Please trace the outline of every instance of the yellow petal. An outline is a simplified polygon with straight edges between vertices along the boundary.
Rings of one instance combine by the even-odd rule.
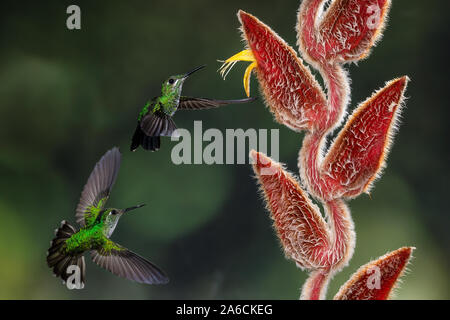
[[[252,62],[256,61],[251,50],[244,50],[234,55],[226,60],[225,63],[228,63],[234,61],[247,61]]]
[[[248,98],[249,96],[250,98],[250,79],[251,71],[257,66],[257,62],[255,61],[248,66],[245,72],[243,80],[244,88]]]
[[[243,80],[244,84],[244,88],[248,98],[250,94],[250,78],[251,72],[257,65],[256,60],[251,50],[244,50],[236,54],[224,61],[222,66],[219,69],[219,71],[224,79],[225,79],[227,75],[233,67],[238,61],[244,61],[253,62],[247,68],[245,72]]]

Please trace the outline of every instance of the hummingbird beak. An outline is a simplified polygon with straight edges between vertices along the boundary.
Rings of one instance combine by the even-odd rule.
[[[145,206],[145,204],[142,204],[138,205],[131,207],[125,209],[124,212],[124,213],[140,208],[144,206]]]
[[[203,66],[200,66],[187,73],[184,75],[184,79],[188,78],[191,75],[197,71],[204,68],[205,67],[207,66],[205,65],[201,65]]]

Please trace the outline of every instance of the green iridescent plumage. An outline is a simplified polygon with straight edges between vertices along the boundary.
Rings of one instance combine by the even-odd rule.
[[[204,98],[185,97],[181,95],[184,82],[191,75],[205,66],[201,66],[185,74],[171,76],[162,84],[161,95],[152,99],[145,104],[138,116],[138,122],[132,140],[130,150],[134,151],[140,146],[147,150],[154,151],[160,149],[160,136],[171,136],[177,128],[172,118],[177,110],[198,110],[214,108],[230,104],[236,104],[250,102],[255,98],[251,98],[232,100],[219,100]]]
[[[76,218],[81,227],[78,231],[64,220],[55,233],[56,237],[52,241],[47,256],[48,266],[52,268],[55,275],[61,277],[65,282],[69,277],[69,266],[76,266],[80,267],[80,285],[84,287],[85,268],[84,253],[90,251],[93,262],[119,276],[138,282],[150,284],[157,284],[166,283],[168,279],[163,271],[149,261],[121,246],[109,239],[114,231],[121,216],[125,213],[143,206],[139,205],[125,209],[105,208],[112,187],[116,179],[120,166],[120,153],[117,148],[113,148],[104,155],[94,168],[83,190],[76,212]]]
[[[106,251],[111,251],[111,249],[121,250],[121,247],[120,247],[106,237],[107,234],[112,233],[111,228],[115,228],[115,220],[120,218],[119,217],[120,210],[116,209],[109,209],[103,210],[101,206],[105,199],[104,197],[96,207],[92,206],[85,215],[86,226],[82,228],[76,233],[74,234],[66,241],[65,252],[69,254],[81,253],[88,250],[99,247],[106,248]]]

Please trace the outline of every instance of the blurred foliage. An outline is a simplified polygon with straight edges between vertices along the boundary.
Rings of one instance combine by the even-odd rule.
[[[294,27],[299,0],[286,1],[275,6],[273,1],[191,1],[76,1],[82,11],[82,30],[70,32],[65,26],[69,1],[23,2],[3,1],[1,5],[0,130],[0,251],[3,257],[0,266],[0,299],[116,298],[157,299],[179,298],[270,299],[297,299],[306,274],[284,258],[271,226],[271,221],[260,197],[249,165],[174,165],[170,160],[171,147],[176,143],[164,138],[159,153],[127,152],[137,113],[147,99],[159,93],[160,85],[169,75],[182,73],[205,63],[209,67],[193,76],[184,87],[185,94],[218,98],[239,98],[244,96],[241,79],[245,65],[237,65],[225,82],[217,75],[218,61],[242,49],[236,13],[240,8],[255,14],[295,47]],[[405,74],[412,78],[402,124],[382,179],[378,181],[371,198],[365,196],[350,202],[357,232],[357,246],[351,264],[330,283],[329,298],[359,266],[387,252],[405,245],[416,246],[415,257],[397,295],[400,299],[450,299],[448,270],[450,257],[449,211],[447,203],[449,150],[447,141],[449,112],[447,100],[449,62],[445,48],[450,39],[446,16],[450,2],[411,1],[394,1],[385,36],[368,60],[348,67],[353,84],[351,109],[390,79]],[[121,171],[111,198],[111,205],[122,207],[143,203],[148,205],[123,219],[113,237],[118,242],[149,258],[168,272],[171,281],[167,286],[155,287],[136,284],[111,275],[88,261],[86,290],[70,292],[52,275],[45,262],[45,254],[55,229],[64,218],[74,223],[74,212],[81,190],[96,161],[115,144],[124,152]],[[254,103],[201,112],[179,113],[174,117],[178,126],[192,130],[194,120],[203,120],[203,128],[280,128],[280,159],[293,172],[297,171],[297,156],[303,136],[278,125],[261,101]],[[258,93],[256,80],[252,79],[253,94]]]

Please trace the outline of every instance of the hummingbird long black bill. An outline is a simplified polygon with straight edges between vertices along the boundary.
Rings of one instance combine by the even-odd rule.
[[[140,208],[144,206],[145,206],[145,204],[142,204],[138,205],[131,207],[125,209],[124,212],[124,213]]]
[[[197,71],[198,71],[204,68],[205,67],[207,66],[205,65],[201,65],[203,66],[200,66],[187,73],[186,73],[184,77],[186,78],[188,77]]]

